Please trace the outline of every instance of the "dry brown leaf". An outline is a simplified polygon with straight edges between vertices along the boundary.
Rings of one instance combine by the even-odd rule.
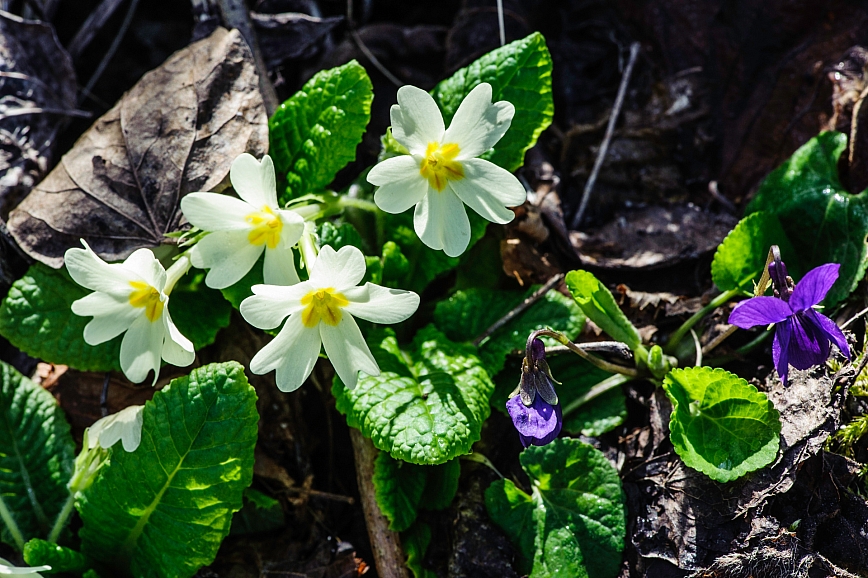
[[[16,240],[29,255],[57,269],[62,266],[65,249],[79,245],[79,239],[84,238],[99,255],[110,262],[122,259],[138,248],[159,246],[165,234],[177,230],[181,221],[179,199],[188,192],[213,189],[227,176],[232,160],[245,151],[261,157],[267,150],[267,120],[251,52],[239,33],[219,28],[212,35],[175,53],[162,66],[146,74],[110,111],[98,120],[76,143],[44,181],[37,186],[9,216],[9,229]]]
[[[63,118],[75,108],[77,84],[71,58],[60,44],[52,26],[48,23],[26,20],[0,10],[0,214],[5,215],[44,174],[51,163],[56,134]]]

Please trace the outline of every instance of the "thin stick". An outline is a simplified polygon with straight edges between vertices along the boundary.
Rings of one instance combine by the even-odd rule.
[[[516,317],[525,311],[544,296],[550,290],[563,280],[565,274],[557,274],[552,277],[541,287],[489,327],[473,341],[474,346],[478,346],[499,329]]]
[[[864,354],[857,368],[853,377],[848,386],[848,389],[854,386],[859,376],[868,364],[868,354]]]
[[[603,141],[600,148],[590,176],[585,185],[580,205],[572,221],[571,228],[576,231],[581,223],[588,202],[600,170],[607,153],[620,112],[623,105],[627,87],[640,49],[640,43],[635,42],[630,45],[630,56],[622,78]]]
[[[355,499],[350,496],[345,496],[338,494],[311,489],[298,488],[294,487],[286,488],[286,490],[295,494],[300,494],[312,497],[343,502],[351,505],[355,503]]]
[[[103,0],[91,13],[78,30],[73,38],[67,47],[67,50],[74,59],[77,59],[121,4],[123,0]]]
[[[280,103],[275,89],[268,76],[268,72],[248,10],[243,0],[218,0],[217,3],[222,19],[228,28],[233,28],[239,31],[251,50],[259,77],[259,85],[266,111],[269,118],[275,111]]]
[[[405,564],[405,558],[398,533],[389,529],[389,523],[377,505],[373,483],[374,460],[377,452],[371,441],[355,428],[350,428],[350,434],[354,452],[357,480],[368,533],[378,575],[382,578],[409,578]]]
[[[865,308],[856,314],[842,325],[841,325],[840,329],[844,329],[857,319],[863,316],[867,313],[868,313],[868,308]]]
[[[632,378],[628,376],[620,374],[614,374],[596,384],[583,395],[575,399],[563,408],[563,417],[568,415],[583,405],[620,386],[625,383],[629,382]]]
[[[702,365],[703,353],[699,338],[695,330],[691,327],[690,332],[693,339],[695,352],[695,366],[698,367]]]
[[[497,7],[499,30],[500,38],[500,42],[501,46],[504,46],[506,42],[505,31],[504,15],[503,4],[503,0],[497,0]]]
[[[83,94],[90,94],[92,90],[116,52],[130,25],[138,4],[140,0],[131,0],[130,5],[123,21],[112,43],[85,87],[82,91]]]
[[[388,70],[368,48],[363,41],[358,33],[355,29],[351,29],[350,32],[354,42],[370,62],[376,68],[391,82],[399,88],[405,84],[396,76]]]
[[[612,373],[622,374],[634,378],[639,377],[639,373],[635,367],[628,367],[608,362],[588,353],[585,349],[585,344],[575,344],[563,335],[552,330],[546,329],[543,329],[532,332],[528,339],[526,357],[531,358],[531,347],[532,341],[536,338],[545,336],[551,337],[587,361],[599,368]]]

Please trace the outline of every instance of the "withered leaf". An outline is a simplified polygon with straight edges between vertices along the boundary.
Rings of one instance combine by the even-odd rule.
[[[71,58],[61,45],[51,24],[23,19],[0,10],[0,214],[5,215],[47,170],[52,161],[56,134],[63,118],[75,109],[77,84]]]
[[[165,234],[178,229],[181,219],[179,199],[188,192],[211,190],[224,180],[235,157],[246,151],[260,157],[267,149],[267,120],[251,51],[238,32],[219,28],[210,36],[177,52],[158,68],[148,73],[81,137],[53,171],[10,213],[9,230],[24,250],[34,258],[56,268],[62,266],[64,252],[84,238],[99,255],[110,262],[123,259],[137,248],[159,246]]]

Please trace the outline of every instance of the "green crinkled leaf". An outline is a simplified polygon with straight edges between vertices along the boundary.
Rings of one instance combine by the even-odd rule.
[[[559,438],[546,446],[526,448],[519,457],[522,467],[530,478],[533,495],[529,496],[508,480],[494,482],[486,492],[486,504],[489,514],[519,548],[523,558],[533,560],[531,578],[615,578],[619,573],[626,530],[624,497],[618,473],[601,452],[577,439]]]
[[[776,216],[792,244],[804,270],[828,263],[841,263],[840,276],[826,297],[825,305],[832,305],[846,298],[865,274],[868,256],[865,240],[868,233],[868,192],[864,191],[854,195],[845,190],[839,180],[837,163],[847,144],[847,136],[836,132],[824,132],[808,141],[765,179],[747,209],[747,214],[763,211]],[[783,255],[784,260],[789,266],[789,256]]]
[[[513,544],[518,547],[517,570],[523,574],[528,574],[532,567],[534,557],[536,529],[533,519],[534,504],[531,496],[516,487],[512,480],[506,479],[495,480],[486,490],[485,495],[486,508],[492,520],[502,529]]]
[[[387,453],[381,451],[375,459],[373,481],[377,503],[381,511],[390,522],[390,529],[397,531],[407,530],[415,520],[427,479],[427,473],[425,469],[433,466],[419,466],[391,458]]]
[[[490,338],[481,344],[479,354],[491,375],[498,373],[503,367],[507,353],[517,350],[524,351],[529,334],[537,329],[550,328],[560,332],[572,339],[582,332],[586,318],[574,301],[556,291],[550,291],[527,310],[496,331]],[[453,341],[471,341],[533,293],[536,286],[524,292],[489,290],[473,288],[455,293],[449,298],[437,304],[434,315],[434,323]],[[558,344],[549,338],[542,338],[548,347]]]
[[[352,246],[363,250],[363,244],[361,236],[354,226],[349,223],[342,223],[338,225],[326,221],[319,225],[317,232],[321,246],[329,245],[337,251],[345,246]]]
[[[0,362],[0,500],[18,527],[24,540],[47,536],[70,494],[66,487],[74,467],[74,445],[68,424],[62,411],[52,395],[5,363]],[[0,541],[21,548],[4,522],[0,517]]]
[[[428,468],[425,488],[420,503],[420,509],[436,511],[449,507],[457,492],[461,470],[460,462],[458,458],[436,466],[418,466]]]
[[[631,323],[620,309],[610,291],[591,273],[583,270],[570,271],[566,276],[565,281],[572,295],[585,314],[589,318],[613,339],[623,342],[635,351],[642,346],[642,341],[637,329]]]
[[[75,283],[65,269],[55,270],[41,263],[34,263],[24,276],[13,284],[0,307],[0,333],[16,347],[31,356],[53,363],[67,365],[83,371],[105,372],[120,369],[119,360],[121,337],[96,346],[89,346],[83,339],[84,328],[92,318],[78,316],[72,313],[70,304],[92,292]]]
[[[622,424],[626,418],[627,412],[622,388],[615,388],[589,401],[570,413],[564,416],[563,431],[572,434],[580,434],[592,437],[599,436]],[[611,375],[573,354],[565,353],[560,355],[548,356],[547,360],[552,374],[562,385],[555,385],[562,408],[568,406],[571,402],[587,392],[594,386]],[[505,368],[494,379],[496,388],[491,400],[491,406],[507,416],[506,403],[519,382],[521,367],[521,358],[515,358],[507,361]]]
[[[88,568],[87,560],[80,552],[40,539],[31,539],[26,543],[23,553],[25,562],[30,566],[39,566],[46,565],[51,566],[51,570],[41,572],[45,574],[53,574],[61,572],[67,572],[81,574]]]
[[[670,371],[665,378],[663,386],[673,406],[670,422],[670,438],[676,451],[686,464],[720,482],[731,481],[771,463],[777,455],[781,428],[780,415],[766,395],[745,380],[720,368],[693,367]]]
[[[490,412],[489,402],[494,386],[472,346],[452,342],[430,324],[418,332],[409,351],[401,351],[392,332],[380,330],[369,335],[368,343],[381,371],[380,376],[372,377],[362,373],[355,389],[349,390],[336,377],[332,388],[338,410],[347,416],[348,425],[360,429],[378,449],[389,452],[394,458],[417,464],[439,464],[469,452],[473,443],[479,439],[482,425]]]
[[[712,278],[716,286],[723,291],[738,290],[753,294],[753,288],[764,272],[769,250],[772,245],[778,245],[790,273],[797,274],[798,255],[784,232],[779,220],[774,215],[764,212],[756,212],[741,220],[722,242],[715,253],[711,268]]]
[[[413,574],[414,578],[438,578],[435,573],[423,567],[423,560],[426,552],[431,541],[432,533],[429,525],[421,522],[417,522],[401,535],[401,539],[403,548],[407,555],[407,559],[406,564]]]
[[[88,345],[83,338],[84,328],[93,317],[82,317],[72,313],[70,304],[92,292],[73,281],[65,269],[56,270],[36,262],[22,278],[15,282],[0,307],[0,333],[16,347],[31,356],[57,364],[69,365],[79,370],[99,372],[120,371],[119,356],[122,335],[97,346]],[[231,308],[219,292],[204,286],[204,273],[191,271],[175,286],[169,301],[169,310],[178,329],[193,342],[196,350],[213,342],[218,331],[229,324]]]
[[[83,524],[79,534],[83,553],[109,572],[129,572],[138,577],[188,577],[213,560],[223,539],[229,532],[233,514],[241,508],[243,491],[251,483],[258,421],[255,392],[248,382],[242,366],[235,362],[208,365],[194,370],[189,376],[174,380],[144,406],[141,445],[134,453],[126,453],[118,444],[112,448],[110,459],[90,488],[83,493],[77,504]]]
[[[270,153],[274,160],[276,172],[286,177],[287,188],[280,196],[281,203],[324,188],[330,184],[339,170],[355,158],[355,152],[370,119],[370,109],[373,95],[371,82],[364,68],[354,60],[342,66],[321,71],[312,78],[296,93],[281,105],[269,121]]]
[[[436,86],[431,94],[442,110],[447,127],[466,95],[481,82],[491,83],[493,91],[493,102],[504,100],[511,102],[516,110],[510,128],[494,148],[482,157],[512,172],[522,166],[525,151],[532,147],[541,133],[552,121],[554,109],[551,84],[552,61],[543,36],[538,32],[489,52]]]

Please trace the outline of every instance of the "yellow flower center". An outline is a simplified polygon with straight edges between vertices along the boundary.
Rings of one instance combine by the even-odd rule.
[[[311,291],[301,299],[301,304],[306,306],[302,313],[302,321],[305,326],[311,328],[317,326],[321,321],[331,326],[337,326],[341,320],[342,314],[341,309],[350,303],[341,293],[337,293],[333,288],[325,288]]]
[[[141,281],[131,281],[130,284],[134,289],[129,298],[129,303],[134,307],[141,307],[145,308],[145,313],[148,319],[152,322],[157,321],[161,316],[163,311],[164,305],[160,298],[160,293],[157,289],[145,282]]]
[[[430,142],[427,147],[425,157],[421,164],[420,174],[429,181],[430,185],[439,192],[443,191],[448,180],[459,180],[464,177],[463,165],[455,159],[461,150],[457,144],[451,143],[442,145],[436,142]]]
[[[245,216],[245,221],[254,226],[248,235],[249,242],[254,245],[259,245],[266,244],[268,248],[273,249],[277,247],[280,240],[280,235],[283,227],[283,223],[279,216],[275,214],[270,207],[265,206],[261,211],[249,214]]]

